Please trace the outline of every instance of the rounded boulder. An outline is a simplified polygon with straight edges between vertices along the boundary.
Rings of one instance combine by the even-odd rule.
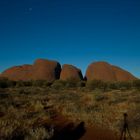
[[[83,78],[81,70],[76,67],[72,65],[65,64],[62,66],[62,70],[60,75],[60,79],[63,80],[68,80],[72,79],[77,80],[83,80]]]

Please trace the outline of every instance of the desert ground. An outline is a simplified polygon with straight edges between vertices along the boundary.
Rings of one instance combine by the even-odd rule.
[[[58,80],[53,83],[49,83],[45,81],[27,82],[9,82],[7,79],[7,86],[5,81],[1,81],[0,96],[0,140],[13,140],[17,139],[34,140],[77,140],[116,140],[120,138],[121,131],[123,126],[123,113],[128,113],[128,124],[131,135],[134,140],[140,140],[140,92],[139,88],[135,86],[131,83],[109,83],[108,87],[104,85],[101,86],[102,81],[95,81],[88,83],[82,81],[78,83],[72,81],[66,82]],[[138,80],[134,85],[138,85]],[[126,139],[129,139],[128,134]]]

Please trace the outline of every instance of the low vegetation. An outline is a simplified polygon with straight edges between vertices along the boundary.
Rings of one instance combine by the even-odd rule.
[[[84,121],[86,125],[90,126],[95,124],[105,128],[109,128],[115,132],[119,135],[122,127],[123,122],[123,113],[128,112],[129,126],[130,132],[134,139],[139,140],[140,138],[140,80],[129,82],[104,82],[96,80],[90,82],[70,80],[68,81],[63,81],[59,80],[52,83],[45,81],[27,81],[29,82],[19,81],[17,82],[6,79],[1,79],[0,82],[0,139],[3,140],[7,139],[10,140],[16,139],[35,140],[49,140],[53,135],[53,130],[51,129],[53,125],[53,120],[56,115],[60,114],[66,117],[74,122],[79,122]]]

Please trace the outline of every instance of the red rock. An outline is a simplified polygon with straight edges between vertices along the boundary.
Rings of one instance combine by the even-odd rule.
[[[25,81],[32,80],[43,80],[52,81],[58,79],[59,79],[61,70],[61,67],[59,63],[55,61],[51,61],[42,59],[38,59],[38,61],[37,59],[33,65],[29,65],[17,66],[10,68],[4,71],[1,75],[3,77],[5,77],[11,80],[15,80],[16,81],[21,80]]]
[[[115,74],[117,82],[118,81],[132,81],[138,79],[135,77],[130,73],[118,67],[114,66],[112,66],[112,68]]]
[[[67,64],[63,65],[60,77],[61,80],[67,80],[71,79],[78,80],[82,80],[83,78],[82,74],[80,69],[76,68],[77,67],[70,65]]]
[[[33,80],[42,80],[53,81],[57,79],[59,79],[61,70],[61,66],[58,62],[54,61],[47,60],[43,59],[39,59],[37,60],[36,60],[33,66],[33,72],[32,70],[33,74]]]
[[[129,81],[137,79],[133,76],[133,75],[126,71],[122,69],[115,66],[110,65],[109,63],[103,62],[96,62],[91,64],[90,64],[87,69],[86,74],[86,76],[85,76],[88,81],[95,80],[111,81]]]
[[[87,69],[86,74],[87,81],[88,80],[96,80],[94,79],[98,80],[109,81],[114,81],[116,79],[115,74],[113,71],[111,66],[109,66],[111,65],[105,62],[96,62],[91,64],[90,64]]]
[[[21,66],[15,66],[4,71],[1,75],[3,77],[7,77],[8,79],[17,81],[18,80],[24,80],[22,81],[29,80],[31,78],[31,74],[32,66],[30,65],[25,65]]]
[[[29,65],[17,66],[10,68],[6,70],[0,74],[0,77],[3,77],[8,78],[8,79],[17,81],[20,80],[26,81],[31,80],[42,80],[53,81],[58,79],[65,80],[71,79],[82,80],[83,78],[81,71],[81,70],[71,65],[63,65],[62,72],[61,70],[61,66],[57,61],[53,61],[42,59],[37,59],[33,65]],[[96,62],[89,65],[86,72],[86,76],[85,76],[88,81],[97,79],[95,80],[112,81],[129,81],[137,79],[133,75],[126,71],[118,67],[110,65],[109,63],[103,62]],[[61,72],[61,76],[60,74]]]

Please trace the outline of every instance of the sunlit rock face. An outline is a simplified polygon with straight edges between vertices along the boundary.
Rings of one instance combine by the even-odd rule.
[[[33,65],[29,65],[15,66],[10,68],[6,70],[0,74],[0,77],[5,77],[11,80],[17,81],[20,80],[26,81],[33,80],[40,80],[53,81],[58,79],[65,80],[73,79],[78,80],[83,80],[83,78],[81,70],[74,66],[66,64],[64,65],[63,66],[61,71],[61,65],[56,61],[52,61],[44,59],[37,59],[34,63]],[[88,81],[94,80],[113,81],[131,81],[137,79],[136,77],[135,77],[130,73],[120,68],[109,64],[110,63],[104,62],[96,62],[89,65],[86,72],[85,79]]]
[[[137,79],[133,76],[133,75],[126,71],[118,67],[110,65],[109,63],[105,62],[97,62],[90,64],[87,69],[85,78],[89,81],[94,80],[112,81],[129,81]]]
[[[54,61],[47,60],[43,59],[38,59],[38,61],[37,59],[33,65],[29,65],[17,66],[10,68],[4,71],[1,75],[3,77],[7,77],[8,79],[17,81],[20,80],[26,81],[29,80],[42,80],[53,81],[57,79],[59,79],[61,70],[61,66],[58,62]]]
[[[52,61],[43,59],[40,59],[36,60],[34,64],[32,69],[33,75],[32,79],[35,80],[42,80],[53,81],[57,79],[59,79],[61,70],[61,65],[56,61]]]
[[[76,67],[71,65],[66,64],[62,66],[62,70],[60,75],[60,79],[63,80],[67,80],[71,79],[78,80],[83,80],[83,78],[81,70]]]
[[[118,81],[130,81],[138,79],[130,73],[116,66],[112,66],[112,68],[115,74],[117,82]]]
[[[23,81],[30,80],[31,79],[32,71],[32,66],[30,65],[24,65],[22,66],[15,66],[4,71],[1,75],[1,77],[5,77],[11,80],[16,80],[14,81],[21,80],[25,80]]]

